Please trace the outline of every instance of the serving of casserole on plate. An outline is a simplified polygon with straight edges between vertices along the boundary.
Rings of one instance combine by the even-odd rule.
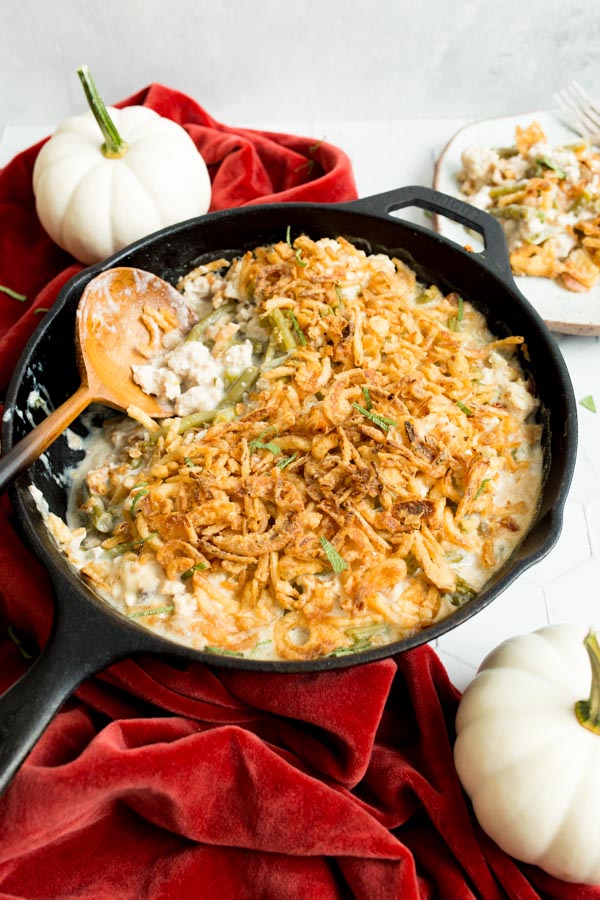
[[[600,334],[600,254],[600,151],[569,129],[551,111],[540,111],[522,115],[481,121],[465,127],[452,138],[438,159],[433,185],[442,191],[470,202],[494,215],[503,226],[509,247],[512,269],[519,287],[553,330],[565,333]],[[436,222],[439,232],[463,244],[478,245],[478,236],[445,218]]]

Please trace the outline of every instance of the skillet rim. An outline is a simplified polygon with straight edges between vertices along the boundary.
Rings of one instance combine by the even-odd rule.
[[[374,219],[398,224],[400,230],[408,228],[434,245],[444,245],[470,265],[483,268],[520,309],[543,344],[553,367],[553,378],[558,379],[567,414],[563,435],[565,444],[560,478],[553,505],[543,517],[535,519],[528,536],[547,527],[539,545],[522,558],[516,557],[520,544],[499,571],[501,575],[490,588],[484,589],[471,601],[444,619],[406,638],[361,652],[299,661],[261,660],[197,650],[156,634],[116,610],[94,592],[71,567],[52,539],[29,492],[31,477],[26,473],[10,489],[18,519],[28,541],[49,571],[55,591],[55,620],[67,603],[84,601],[103,613],[114,628],[129,634],[135,647],[127,653],[149,653],[180,657],[217,667],[274,673],[304,673],[346,668],[387,658],[433,641],[478,613],[495,599],[527,569],[542,559],[553,548],[561,532],[564,508],[573,474],[577,448],[576,403],[568,370],[554,339],[538,314],[518,290],[510,273],[505,247],[492,246],[489,253],[475,254],[444,237],[418,225],[389,215],[391,210],[414,204],[429,209],[428,201],[434,196],[439,202],[431,207],[439,211],[440,199],[455,201],[428,188],[409,188],[344,203],[286,203],[258,204],[215,212],[162,229],[119,251],[109,258],[76,274],[64,285],[50,311],[39,324],[24,348],[10,383],[6,399],[6,409],[14,408],[22,377],[37,346],[63,308],[74,301],[73,295],[98,273],[112,267],[125,264],[132,254],[175,239],[199,226],[208,228],[213,223],[232,218],[247,219],[249,225],[264,213],[285,217],[294,210],[310,214],[325,210],[350,215],[355,222]],[[14,429],[14,416],[10,415],[2,424],[3,447],[11,448]],[[400,195],[416,197],[422,202],[392,204],[378,210],[377,203]],[[470,226],[481,232],[481,221],[474,216],[469,221]],[[542,498],[547,488],[547,480],[542,487]],[[465,204],[459,204],[464,217]]]

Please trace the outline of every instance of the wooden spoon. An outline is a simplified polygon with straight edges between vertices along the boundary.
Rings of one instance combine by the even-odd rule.
[[[168,308],[176,314],[184,308],[183,299],[177,290],[159,277],[139,269],[123,267],[108,270],[93,278],[84,290],[77,309],[75,342],[77,361],[82,383],[76,392],[0,459],[0,491],[31,464],[68,426],[88,405],[96,401],[124,412],[133,404],[153,418],[169,416],[173,412],[161,406],[155,398],[144,393],[133,380],[131,365],[149,362],[138,348],[148,347],[150,334],[140,318],[144,307]]]

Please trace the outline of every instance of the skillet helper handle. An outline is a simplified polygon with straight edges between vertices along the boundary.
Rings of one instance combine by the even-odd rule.
[[[45,648],[26,673],[0,697],[0,795],[5,791],[15,774],[62,704],[85,679],[132,652],[136,647],[127,635],[124,639],[117,628],[106,622],[106,614],[99,616],[86,604],[78,608],[74,601],[68,607],[62,606],[56,610],[53,632]]]
[[[0,459],[0,495],[8,485],[37,459],[93,400],[93,395],[88,386],[82,384],[75,393],[37,425],[23,438],[19,441],[5,454]]]
[[[404,187],[355,201],[352,205],[353,209],[359,208],[370,214],[378,215],[387,214],[400,209],[410,207],[417,207],[448,218],[476,231],[482,236],[485,246],[484,251],[476,254],[477,258],[487,264],[491,268],[512,276],[507,246],[502,228],[498,221],[487,213],[468,203],[430,188],[416,185]]]

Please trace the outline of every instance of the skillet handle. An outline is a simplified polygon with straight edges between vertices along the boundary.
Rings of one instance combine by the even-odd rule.
[[[359,209],[373,215],[386,215],[398,209],[414,206],[446,217],[476,231],[483,237],[485,250],[476,254],[477,258],[503,274],[512,276],[506,242],[501,225],[489,214],[468,203],[430,188],[416,185],[404,187],[355,201],[350,205],[353,210]]]
[[[52,635],[43,651],[26,673],[0,697],[0,795],[5,791],[16,772],[62,704],[86,678],[137,649],[143,642],[116,627],[104,612],[100,615],[88,604],[84,604],[77,602],[63,603],[56,609]]]

